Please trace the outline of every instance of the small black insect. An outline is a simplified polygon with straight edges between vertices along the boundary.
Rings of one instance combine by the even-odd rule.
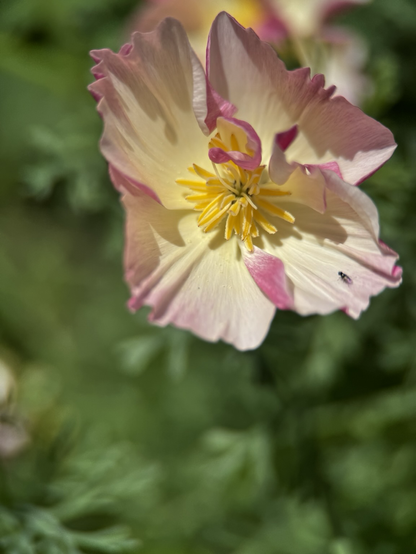
[[[353,283],[352,279],[346,274],[341,271],[339,271],[338,274],[342,281],[348,285],[352,285]]]

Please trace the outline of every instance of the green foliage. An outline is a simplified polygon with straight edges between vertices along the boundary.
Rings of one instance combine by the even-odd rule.
[[[116,203],[116,194],[112,195],[109,186],[102,191],[102,184],[106,179],[107,168],[103,159],[97,156],[96,141],[97,133],[96,118],[91,122],[91,116],[95,114],[90,109],[82,121],[82,129],[78,123],[75,128],[71,128],[71,121],[63,121],[56,131],[46,128],[34,128],[31,143],[36,154],[32,163],[28,163],[22,170],[22,178],[28,186],[28,193],[38,199],[43,200],[51,196],[55,188],[64,187],[69,205],[77,211],[97,212],[105,208],[109,209],[110,202]]]
[[[57,553],[79,554],[83,553],[120,554],[136,551],[140,543],[131,536],[131,531],[119,522],[120,507],[146,494],[150,484],[159,480],[156,465],[144,463],[130,444],[124,443],[107,446],[105,455],[87,447],[66,416],[58,409],[60,395],[59,391],[51,389],[43,369],[30,368],[20,383],[19,403],[3,411],[2,419],[7,412],[10,428],[16,427],[19,418],[26,423],[29,439],[18,451],[9,453],[8,458],[3,460],[0,476],[0,552],[52,554]],[[0,441],[5,439],[4,434],[0,433]]]
[[[255,352],[241,353],[223,344],[206,344],[182,330],[148,326],[145,313],[128,314],[121,267],[122,215],[97,146],[102,126],[87,91],[90,48],[119,47],[125,37],[129,13],[138,6],[131,0],[57,0],[17,0],[0,4],[0,128],[2,177],[0,219],[0,358],[11,368],[17,382],[17,394],[6,402],[0,394],[0,444],[3,424],[25,430],[30,441],[8,458],[0,454],[0,553],[9,554],[123,553],[164,554],[411,554],[416,551],[416,449],[414,445],[416,389],[416,250],[414,229],[416,152],[415,65],[416,12],[413,0],[376,0],[343,17],[342,22],[362,34],[369,46],[368,71],[375,88],[364,109],[393,129],[399,146],[394,158],[362,186],[375,201],[380,213],[382,239],[402,254],[404,285],[373,299],[369,310],[356,322],[339,312],[324,318],[302,318],[293,313],[278,312],[265,343]]]
[[[3,468],[2,483],[0,494],[3,504],[0,508],[0,552],[35,553],[59,553],[78,554],[85,552],[104,554],[120,554],[137,550],[139,542],[133,539],[128,527],[111,525],[117,518],[118,504],[129,498],[139,496],[142,492],[144,480],[149,478],[149,469],[141,467],[140,476],[123,459],[126,453],[122,446],[109,451],[103,460],[102,455],[94,457],[65,452],[63,458],[58,439],[52,445],[47,445],[33,457],[33,452],[23,454],[21,459],[9,468]],[[129,471],[120,472],[123,467]]]
[[[120,554],[133,551],[137,548],[137,542],[129,539],[126,530],[122,528],[109,528],[102,532],[84,533],[68,530],[55,518],[47,511],[31,507],[23,510],[17,515],[11,516],[9,512],[4,510],[0,511],[0,531],[1,535],[0,548],[2,552],[16,552],[24,554],[34,554],[38,553],[53,554],[61,553],[76,554],[83,552],[94,552],[105,554]]]

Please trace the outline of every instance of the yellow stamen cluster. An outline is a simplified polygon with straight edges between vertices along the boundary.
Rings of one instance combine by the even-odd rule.
[[[261,185],[264,166],[260,166],[252,171],[243,169],[230,161],[222,164],[213,164],[214,174],[195,164],[187,169],[193,176],[192,180],[180,178],[175,181],[179,184],[188,187],[194,192],[185,198],[195,203],[194,210],[201,212],[198,218],[198,225],[206,232],[213,230],[225,217],[225,239],[229,240],[233,233],[239,236],[249,250],[253,251],[253,238],[259,237],[259,227],[270,234],[276,233],[277,229],[266,217],[263,212],[280,218],[293,224],[294,220],[293,215],[271,203],[276,197],[289,195],[289,192],[279,190],[277,186],[270,182]],[[210,140],[209,148],[220,147],[226,151],[230,150],[239,151],[236,138],[231,134],[230,146],[228,150],[218,134]]]

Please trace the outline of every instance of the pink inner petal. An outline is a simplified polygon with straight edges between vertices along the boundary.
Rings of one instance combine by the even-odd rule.
[[[283,262],[278,258],[263,251],[259,248],[255,247],[253,252],[248,252],[246,249],[242,250],[243,254],[244,262],[254,280],[259,287],[279,310],[293,309],[293,288],[286,276]]]
[[[218,120],[217,125],[219,132],[223,139],[228,143],[230,135],[239,136],[243,135],[245,144],[241,145],[246,151],[226,150],[219,147],[214,147],[209,150],[209,157],[211,161],[217,164],[225,163],[232,160],[236,165],[248,170],[254,170],[261,164],[262,154],[262,147],[260,139],[251,125],[244,121],[239,120],[235,118],[227,118],[223,117]]]

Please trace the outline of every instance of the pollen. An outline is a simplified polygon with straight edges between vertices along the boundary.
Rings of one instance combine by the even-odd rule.
[[[259,236],[262,230],[271,235],[277,232],[274,222],[275,218],[279,218],[294,224],[294,217],[288,212],[275,204],[279,197],[290,195],[290,192],[279,190],[278,186],[268,180],[264,164],[253,170],[247,170],[240,167],[232,161],[220,164],[212,164],[213,172],[194,164],[188,168],[190,179],[179,178],[175,180],[177,184],[189,188],[191,192],[185,199],[194,204],[194,210],[200,212],[197,221],[199,226],[204,232],[208,232],[218,227],[225,219],[224,237],[227,241],[235,234],[243,241],[248,250],[253,251],[253,239]],[[226,150],[237,150],[237,141],[233,134],[230,138],[228,147],[222,140],[219,132],[209,143],[210,148],[217,147]]]

